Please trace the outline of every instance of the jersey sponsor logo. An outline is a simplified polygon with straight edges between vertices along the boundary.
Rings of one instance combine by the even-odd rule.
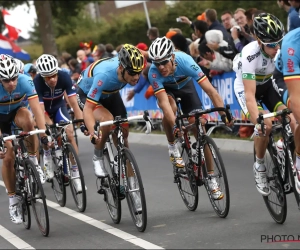
[[[239,71],[242,67],[242,62],[239,62],[238,65],[238,69]]]
[[[195,65],[191,65],[190,67],[195,71],[198,71],[199,70],[199,66]]]
[[[287,64],[288,72],[294,72],[294,62],[290,59],[288,59]]]
[[[28,82],[32,85],[30,86],[34,86],[34,84],[32,80],[28,80]]]
[[[158,76],[156,74],[152,74],[152,78],[156,78]]]
[[[104,81],[99,80],[97,84],[98,86],[102,86],[103,82]]]
[[[36,90],[34,89],[33,88],[32,93],[36,93]]]
[[[4,100],[8,98],[10,97],[8,96],[4,96],[3,95],[2,100]]]
[[[295,52],[293,48],[288,48],[288,55],[293,56],[294,56],[294,52]]]
[[[259,70],[258,73],[265,73],[266,69],[267,68],[263,68]]]
[[[247,59],[249,62],[249,63],[260,55],[260,51],[259,51],[253,55],[248,56]]]
[[[155,89],[159,88],[159,86],[157,82],[155,80],[153,83],[153,88]]]
[[[90,97],[94,98],[98,91],[97,87],[96,89],[95,87],[90,95]]]
[[[243,79],[254,80],[256,79],[254,74],[251,74],[243,73],[242,76]]]
[[[268,60],[264,59],[263,60],[262,66],[266,66],[267,65],[267,61]]]
[[[200,78],[204,76],[204,73],[203,72],[199,72],[198,75]]]

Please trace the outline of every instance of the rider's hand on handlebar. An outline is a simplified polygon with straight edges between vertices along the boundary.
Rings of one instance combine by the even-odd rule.
[[[226,126],[231,127],[235,126],[234,125],[234,122],[235,120],[233,116],[230,122],[229,122],[226,116],[226,114],[222,114],[224,115],[221,115],[221,119],[223,123],[224,122]]]
[[[180,129],[178,128],[176,124],[173,126],[173,130],[172,131],[175,138],[178,138],[182,136]]]
[[[91,133],[90,135],[90,139],[93,144],[96,144],[96,142],[100,141],[102,136],[102,132],[100,129],[99,134],[100,135],[94,134],[96,133]]]
[[[262,131],[261,124],[257,124],[259,123],[255,124],[254,131],[256,136],[261,136],[259,137],[264,136],[266,136],[265,132],[266,130],[266,125],[264,125],[264,134]]]
[[[81,132],[86,136],[90,135],[89,134],[88,130],[85,125],[86,124],[81,124],[80,127]]]

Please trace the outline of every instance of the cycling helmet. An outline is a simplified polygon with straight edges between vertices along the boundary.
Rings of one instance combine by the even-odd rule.
[[[27,63],[26,65],[25,63],[24,70],[24,74],[28,75],[29,76],[31,75],[28,73],[37,73],[37,69],[36,69],[35,65],[34,65],[31,63]]]
[[[37,59],[36,64],[38,70],[41,75],[41,76],[45,77],[53,75],[57,73],[58,71],[58,63],[57,59],[53,56],[48,54],[43,54]]]
[[[15,77],[18,76],[19,72],[19,68],[17,66],[16,62],[14,58],[8,55],[4,54],[0,54],[0,78],[1,80],[6,79],[10,79]]]
[[[158,60],[162,60],[160,59],[171,57],[174,51],[174,46],[172,41],[164,36],[165,37],[159,38],[158,38],[155,40],[153,42],[150,46],[149,51],[149,57],[150,59],[155,61]]]
[[[279,41],[283,38],[284,34],[284,27],[280,20],[276,17],[273,15],[269,13],[261,13],[254,17],[253,24],[254,33],[259,40],[264,43],[270,43]]]
[[[144,57],[141,52],[137,48],[132,45],[128,44],[125,44],[119,52],[119,55],[118,55],[120,63],[123,67],[124,69],[139,73],[140,72],[143,70],[144,66]]]
[[[24,71],[24,63],[20,60],[15,58],[15,60],[16,64],[19,69],[19,73],[23,73]]]

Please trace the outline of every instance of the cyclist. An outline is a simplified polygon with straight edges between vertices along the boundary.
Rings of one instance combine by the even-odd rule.
[[[35,75],[36,77],[37,71],[36,66],[31,63],[28,63],[24,65],[24,74],[28,75],[29,76],[33,79],[34,79]]]
[[[179,132],[175,122],[176,103],[174,99],[176,97],[180,97],[182,101],[182,109],[184,113],[188,113],[194,110],[202,108],[202,104],[200,100],[194,85],[193,79],[194,78],[211,99],[215,107],[221,107],[225,106],[221,97],[209,81],[200,68],[195,62],[192,57],[181,51],[174,51],[174,46],[171,40],[165,37],[155,39],[150,46],[148,53],[149,58],[152,60],[152,64],[149,70],[148,75],[149,81],[152,86],[160,108],[162,109],[164,116],[162,121],[168,142],[169,154],[171,162],[180,172],[185,165],[179,151],[175,145],[175,138]],[[209,185],[214,199],[222,199],[224,196],[215,177],[212,177],[209,181]],[[213,174],[212,162],[211,155],[206,146],[205,153],[208,164],[208,174]],[[226,116],[224,112],[220,112],[222,118],[225,122]],[[192,124],[194,121],[194,117],[188,121]],[[195,137],[197,137],[195,130],[194,132]]]
[[[300,27],[287,33],[282,42],[281,50],[277,58],[276,63],[276,68],[274,72],[274,76],[273,83],[282,100],[288,107],[292,109],[294,115],[298,123],[300,122],[299,102],[299,98],[300,88],[298,84],[300,77],[300,55],[299,50],[300,40]],[[295,177],[296,188],[299,194],[300,192],[300,140],[299,142],[300,134],[300,129],[298,125],[294,132],[296,152],[296,160],[295,165],[297,174]]]
[[[34,78],[34,82],[41,106],[45,114],[45,119],[47,124],[59,123],[61,121],[69,121],[70,119],[65,100],[63,98],[65,91],[77,119],[83,119],[82,112],[78,106],[76,98],[76,93],[69,75],[65,72],[58,69],[58,64],[57,60],[53,55],[43,54],[37,59],[36,64],[39,74]],[[46,172],[48,180],[51,180],[54,176],[51,155],[51,149],[44,145],[44,163],[46,167]],[[78,148],[73,135],[73,126],[69,124],[66,131],[67,133],[68,139],[74,148],[78,155]],[[81,184],[79,179],[75,179],[75,184],[77,192],[81,192],[82,190]],[[72,173],[73,177],[78,177],[79,173],[76,165],[72,165]],[[82,127],[84,131],[84,124],[82,123]]]
[[[283,38],[284,34],[284,29],[283,25],[279,19],[273,15],[268,13],[262,13],[254,17],[253,24],[254,33],[257,39],[244,47],[240,54],[235,57],[233,64],[233,68],[236,73],[236,78],[234,82],[234,91],[239,104],[247,118],[255,125],[255,131],[254,144],[256,155],[256,160],[253,166],[254,175],[257,189],[262,195],[267,196],[270,194],[269,184],[266,178],[266,168],[264,164],[264,158],[272,126],[271,119],[265,119],[266,130],[266,134],[262,135],[260,125],[256,123],[259,112],[266,113],[257,101],[261,101],[271,112],[287,108],[281,101],[272,84],[272,75],[275,67],[274,62],[274,58],[279,48],[279,44]],[[291,116],[292,121],[290,126],[295,127],[295,119]]]
[[[37,94],[31,78],[23,74],[19,74],[19,68],[17,67],[15,59],[5,54],[0,54],[0,80],[1,84],[0,91],[0,128],[2,134],[12,134],[11,127],[12,125],[22,129],[24,131],[29,131],[34,130],[34,124],[32,116],[26,107],[23,107],[21,102],[27,95],[29,104],[33,113],[38,119],[36,120],[37,126],[41,129],[45,129],[45,120],[42,111],[38,103]],[[15,187],[16,183],[14,169],[14,155],[13,146],[11,141],[8,141],[4,144],[7,149],[6,152],[1,154],[1,159],[3,159],[2,172],[2,176],[9,198],[9,208],[10,218],[13,223],[22,223],[22,215],[18,205],[19,199],[15,192]],[[29,156],[35,165],[40,175],[41,180],[43,183],[43,172],[38,164],[36,154],[38,147],[38,140],[36,135],[33,135],[27,138],[27,147]],[[46,144],[48,143],[46,134],[41,134],[41,141]]]
[[[94,129],[95,119],[101,122],[114,119],[115,116],[127,117],[127,112],[119,92],[119,90],[129,84],[133,86],[136,85],[144,67],[144,57],[137,48],[129,44],[125,44],[119,52],[118,57],[101,59],[95,62],[82,72],[78,82],[77,96],[79,105],[83,111],[84,120],[87,128],[90,133],[90,138],[92,143],[95,144],[93,160],[94,171],[96,176],[102,178],[108,176],[104,164],[103,150],[111,128],[108,126],[101,127],[101,132],[102,136],[98,137],[94,134]],[[127,129],[123,129],[124,141],[125,146],[128,147],[128,124],[124,124]],[[140,201],[136,195],[133,195],[138,209],[141,208]],[[132,186],[134,185],[134,181],[133,174],[129,174],[129,181]]]

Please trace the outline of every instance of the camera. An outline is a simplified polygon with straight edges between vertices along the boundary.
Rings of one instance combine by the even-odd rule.
[[[234,26],[230,29],[230,32],[232,32],[233,28],[236,28],[239,33],[241,30],[240,26],[236,25]]]
[[[179,18],[176,18],[177,23],[178,22],[182,22],[181,18],[177,17]]]

